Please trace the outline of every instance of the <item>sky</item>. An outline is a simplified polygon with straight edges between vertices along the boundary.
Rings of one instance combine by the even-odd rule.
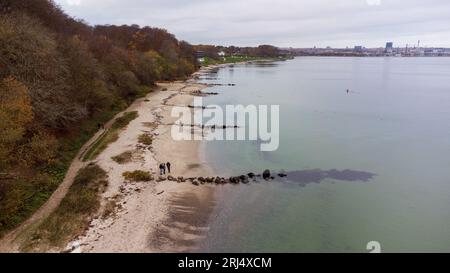
[[[395,46],[403,47],[407,44],[414,46],[420,40],[422,46],[450,47],[450,0],[444,0],[269,0],[64,0],[54,0],[71,16],[84,20],[91,25],[102,24],[134,24],[165,28],[182,40],[186,40],[192,44],[212,44],[219,45],[254,46],[262,44],[270,44],[282,47],[353,47],[357,45],[368,47],[384,47],[387,41],[393,41]]]

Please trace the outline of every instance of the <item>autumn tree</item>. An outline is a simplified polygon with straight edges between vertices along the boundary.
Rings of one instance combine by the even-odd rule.
[[[16,154],[12,153],[17,149],[17,145],[22,142],[25,134],[27,125],[33,120],[33,110],[31,104],[31,100],[26,86],[20,82],[11,77],[3,79],[0,83],[0,131],[2,132],[0,135],[0,171],[8,168],[12,162],[17,160]]]
[[[25,15],[7,15],[5,16],[0,16],[0,49],[2,53],[0,56],[0,78],[12,76],[23,83],[27,85],[36,117],[36,120],[43,125],[53,128],[64,129],[86,116],[84,109],[78,107],[70,95],[70,88],[67,83],[69,78],[69,70],[67,64],[58,49],[56,40],[38,21]]]

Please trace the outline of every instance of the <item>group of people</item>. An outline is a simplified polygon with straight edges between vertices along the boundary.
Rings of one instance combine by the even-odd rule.
[[[162,175],[166,174],[166,169],[169,174],[171,171],[171,163],[169,162],[166,163],[161,163],[159,166],[160,171],[160,175]]]

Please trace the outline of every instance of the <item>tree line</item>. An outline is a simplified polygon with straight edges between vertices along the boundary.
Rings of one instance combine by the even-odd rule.
[[[195,50],[189,43],[177,40],[174,35],[163,29],[137,26],[90,26],[84,22],[70,17],[50,0],[1,0],[0,5],[0,206],[0,232],[18,223],[45,200],[61,180],[67,166],[64,156],[73,157],[72,149],[76,150],[80,146],[66,145],[67,140],[80,133],[84,125],[107,113],[114,113],[123,109],[137,97],[148,93],[155,81],[186,78],[197,69]]]

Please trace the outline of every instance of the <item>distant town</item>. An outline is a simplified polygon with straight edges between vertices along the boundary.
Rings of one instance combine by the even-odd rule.
[[[373,48],[367,48],[361,45],[358,45],[351,48],[350,47],[344,48],[331,48],[333,47],[319,48],[315,47],[311,48],[281,48],[286,54],[290,54],[298,56],[345,56],[378,57],[382,56],[405,57],[450,57],[450,48],[426,47],[422,47],[419,40],[415,45],[395,46],[393,42],[387,42],[385,47]]]

